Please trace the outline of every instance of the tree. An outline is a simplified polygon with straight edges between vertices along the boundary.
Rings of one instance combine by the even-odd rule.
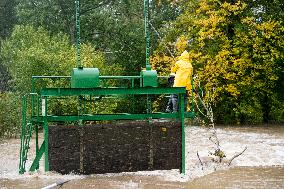
[[[233,115],[229,118],[238,122],[248,120],[258,112],[263,112],[261,116],[265,122],[268,121],[272,105],[271,100],[277,101],[274,94],[283,71],[283,45],[284,41],[283,34],[283,25],[279,21],[270,19],[259,21],[259,17],[255,14],[254,9],[242,1],[216,0],[202,0],[198,2],[189,2],[184,4],[182,8],[182,14],[173,22],[169,24],[169,32],[165,38],[168,44],[180,44],[179,39],[186,39],[194,42],[188,43],[185,47],[190,53],[195,61],[194,64],[195,72],[197,73],[207,92],[206,99],[215,102],[215,110],[220,116],[225,108],[228,107],[228,112],[223,112],[228,115]],[[184,46],[175,45],[183,50]],[[218,117],[220,121],[223,116]]]
[[[0,55],[4,64],[8,69],[13,85],[12,92],[4,93],[0,96],[4,99],[0,105],[0,110],[7,112],[13,112],[13,114],[4,114],[0,116],[0,120],[4,120],[0,126],[0,135],[13,135],[20,127],[19,122],[13,126],[14,122],[10,122],[6,120],[20,120],[20,99],[23,95],[31,92],[31,80],[33,75],[62,76],[67,76],[71,74],[71,70],[76,66],[76,53],[74,45],[71,44],[67,35],[61,33],[54,35],[52,35],[43,28],[37,28],[30,26],[21,26],[17,25],[14,29],[11,36],[4,41]],[[89,44],[82,44],[82,49],[81,60],[84,67],[97,67],[102,75],[109,74],[114,72],[121,73],[121,66],[117,65],[106,66],[103,54],[97,51]],[[51,112],[54,113],[62,112],[72,114],[77,114],[77,99],[71,98],[67,100],[53,100],[49,105]],[[117,99],[113,100],[104,99],[95,105],[88,106],[88,110],[95,112],[99,112],[111,113],[116,109],[118,100]],[[66,87],[70,86],[70,82],[51,80],[43,80],[37,83],[42,87],[62,86]],[[106,109],[106,104],[108,105]]]
[[[17,3],[17,1],[15,0],[4,0],[0,1],[0,54],[1,52],[1,47],[2,41],[10,35],[14,26],[17,22],[16,10],[15,10]],[[8,81],[10,78],[9,74],[7,72],[7,68],[2,64],[1,63],[1,56],[0,59],[0,91],[5,91],[9,89],[8,82]]]
[[[17,1],[15,0],[1,0],[0,3],[0,38],[5,39],[5,38],[9,36],[13,28],[13,27],[17,22],[16,10],[15,10],[17,3]],[[0,40],[1,43],[1,39]]]
[[[89,42],[99,50],[104,53],[108,64],[118,63],[124,67],[124,75],[137,75],[141,69],[145,64],[145,47],[143,13],[143,2],[138,0],[87,0],[81,0],[81,37],[83,42]],[[32,1],[24,0],[19,3],[17,9],[21,24],[25,24],[32,25],[36,27],[42,26],[53,34],[60,32],[68,34],[72,42],[75,43],[75,6],[74,1],[66,0],[49,1],[43,0]],[[151,24],[157,28],[164,27],[165,22],[169,20],[173,20],[178,14],[177,6],[169,1],[160,1],[156,0],[150,2],[151,14]],[[153,35],[152,40],[152,44],[154,47],[158,39],[152,30]]]
[[[52,35],[42,28],[35,28],[31,26],[16,26],[10,38],[4,42],[1,55],[4,63],[9,69],[9,71],[15,84],[15,90],[25,93],[31,91],[31,75],[70,75],[73,68],[76,67],[76,58],[75,47],[70,42],[69,38],[64,34],[60,33],[56,35]],[[82,44],[82,55],[81,53],[82,64],[86,67],[98,67],[103,75],[111,73],[115,70],[119,73],[121,71],[120,67],[116,65],[106,67],[102,53],[97,51],[89,44]]]
[[[141,43],[143,43],[143,31],[138,30],[143,28],[142,18],[143,14],[142,9],[143,3],[136,1],[130,3],[129,1],[99,0],[94,1],[86,0],[81,0],[81,33],[82,42],[90,42],[97,47],[96,48],[105,53],[105,54],[108,59],[109,64],[115,63],[119,63],[130,69],[133,69],[141,59]],[[26,25],[24,24],[32,25],[36,27],[42,27],[54,34],[61,32],[68,34],[72,42],[75,43],[76,34],[75,30],[75,5],[74,1],[67,0],[47,1],[43,0],[33,1],[22,0],[19,4],[17,9],[21,24]],[[141,15],[136,16],[139,11]],[[137,28],[137,24],[142,25]]]
[[[245,3],[254,10],[254,12],[261,20],[265,20],[266,21],[270,19],[276,20],[282,22],[284,18],[284,11],[283,13],[284,7],[284,2],[280,0],[272,0],[268,1],[264,0],[244,0]]]
[[[35,27],[42,27],[49,31],[53,34],[56,34],[60,32],[63,32],[69,35],[71,40],[74,42],[75,40],[74,36],[75,34],[75,1],[67,0],[61,0],[51,1],[39,0],[35,1],[21,0],[17,7],[17,14],[19,18],[19,23],[23,25],[31,25]]]

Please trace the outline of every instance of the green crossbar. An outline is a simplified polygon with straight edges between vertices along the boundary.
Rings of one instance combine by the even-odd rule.
[[[60,115],[62,116],[53,115],[49,115],[46,117],[41,116],[35,117],[33,117],[32,121],[43,122],[45,118],[46,120],[50,122],[74,121],[80,121],[78,120],[89,121],[101,121],[122,120],[144,120],[150,117],[153,119],[159,119],[163,118],[174,119],[179,118],[180,115],[177,113],[161,113],[141,114],[126,114],[120,113],[122,114],[98,114],[92,115],[90,114],[86,115],[74,116]],[[193,112],[185,112],[184,118],[192,118],[195,116]]]
[[[149,94],[185,94],[186,92],[185,88],[183,87],[162,88],[155,87],[155,88],[150,87],[148,88],[45,88],[41,90],[41,96],[68,96],[89,95],[105,95],[126,94],[132,94],[136,95]]]
[[[70,116],[56,116],[50,115],[46,117],[47,121],[53,122],[72,121],[76,121],[81,120],[86,121],[90,121],[117,120],[142,120],[146,119],[150,117],[154,119],[167,118],[179,118],[179,114],[177,113],[153,113],[151,114],[102,114],[90,115]],[[33,118],[38,121],[42,121],[46,118],[44,117],[40,116],[37,118],[38,117]]]

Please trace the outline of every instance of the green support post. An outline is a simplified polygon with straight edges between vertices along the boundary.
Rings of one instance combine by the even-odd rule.
[[[81,61],[80,53],[81,51],[81,46],[80,31],[80,0],[76,0],[76,22],[77,38],[76,46],[77,52],[77,66],[78,68],[82,68]]]
[[[44,140],[37,154],[36,155],[36,156],[30,168],[30,171],[34,171],[39,168],[39,162],[41,158],[45,152],[45,142]]]
[[[181,174],[185,174],[185,139],[184,118],[185,117],[184,114],[184,102],[185,94],[180,94],[178,95],[179,107],[179,112],[181,123],[182,137],[181,135],[182,141],[182,155],[181,160],[182,158],[181,167],[181,171],[180,169]]]
[[[47,109],[48,105],[47,98],[46,96],[43,98],[45,102],[44,102],[45,104],[43,112],[44,110],[44,143],[45,147],[44,154],[45,170],[47,172],[49,171],[49,167],[48,154],[48,127],[47,112],[48,114]]]
[[[149,71],[151,70],[150,61],[150,39],[149,22],[149,0],[144,0],[144,20],[145,32],[146,48],[146,68],[147,72],[149,69]]]
[[[195,96],[195,92],[194,79],[192,79],[191,83],[192,87],[191,96],[191,103],[192,101],[191,105],[192,107],[191,108],[191,112],[193,112],[193,115],[195,111],[193,110],[195,109],[194,104],[195,104],[194,100]]]
[[[150,61],[150,52],[151,48],[150,39],[149,17],[149,0],[144,0],[144,19],[145,33],[146,51],[146,70],[142,70],[140,73],[140,86],[143,87],[158,87],[157,74],[156,70],[151,70]]]
[[[38,135],[38,125],[36,124],[35,128],[36,142],[36,156],[38,156],[39,152],[39,148]],[[38,163],[35,169],[39,169],[39,166]]]
[[[24,148],[24,138],[26,126],[26,115],[25,117],[26,113],[26,96],[23,96],[22,99],[22,123],[21,140],[20,157],[19,169],[19,173],[22,174],[25,172],[25,167],[23,151],[24,150],[23,146]]]
[[[39,124],[38,120],[39,114],[39,99],[40,97],[38,96],[37,96],[36,100],[37,99],[36,103],[37,107],[36,118],[37,116],[37,121],[35,125],[36,144],[36,157],[39,153],[39,139],[38,135],[39,131],[38,133],[39,128]],[[39,169],[39,165],[38,163],[36,169]]]

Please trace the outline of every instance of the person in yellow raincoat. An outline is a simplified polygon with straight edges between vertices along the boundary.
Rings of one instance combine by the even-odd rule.
[[[187,93],[187,94],[191,92],[192,88],[191,83],[193,72],[192,61],[190,58],[189,54],[186,50],[178,57],[178,61],[175,64],[171,69],[171,72],[176,74],[175,75],[174,83],[173,87],[186,87]],[[173,106],[173,112],[177,112],[178,110],[178,97],[176,94],[172,94],[174,95],[171,95]],[[186,109],[186,99],[187,97],[185,95],[185,111]]]

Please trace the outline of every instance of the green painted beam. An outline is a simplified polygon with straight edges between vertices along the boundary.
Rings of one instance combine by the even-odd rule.
[[[140,74],[139,76],[99,76],[100,79],[139,79],[141,78]],[[62,79],[64,78],[71,79],[71,76],[32,76],[33,79],[42,79],[46,78],[55,79]],[[158,78],[167,78],[170,76],[158,76]]]
[[[181,124],[182,134],[181,138],[182,140],[182,148],[181,167],[180,172],[181,174],[185,174],[185,134],[184,127],[185,129],[184,120],[184,105],[185,107],[184,100],[184,95],[186,94],[179,94],[178,99],[179,108]]]
[[[179,114],[177,113],[154,113],[150,114],[100,114],[92,115],[72,116],[59,116],[51,115],[47,116],[47,121],[50,122],[72,121],[84,120],[85,121],[94,121],[113,120],[141,120],[146,119],[150,117],[153,119],[158,119],[162,118],[175,119],[179,118]],[[33,121],[37,122],[41,122],[44,121],[45,117],[40,116],[38,117],[33,117]],[[193,118],[194,116],[194,112],[185,112],[184,115],[185,118]]]
[[[154,113],[150,114],[101,114],[91,115],[71,116],[54,116],[50,115],[46,117],[47,121],[49,122],[66,121],[76,121],[80,120],[89,121],[93,121],[112,120],[141,120],[146,119],[150,117],[153,119],[167,118],[171,119],[175,119],[180,117],[178,113]],[[44,117],[40,116],[38,117],[37,117],[32,118],[36,121],[42,121],[46,118]]]
[[[36,156],[30,168],[30,171],[35,171],[39,166],[39,162],[42,157],[44,152],[45,152],[45,142],[44,140],[37,154],[36,155]]]
[[[89,95],[100,95],[129,94],[133,94],[137,95],[142,94],[185,94],[186,91],[184,87],[161,88],[144,87],[146,88],[89,88],[85,89],[77,88],[45,88],[41,90],[41,96],[68,96]]]

